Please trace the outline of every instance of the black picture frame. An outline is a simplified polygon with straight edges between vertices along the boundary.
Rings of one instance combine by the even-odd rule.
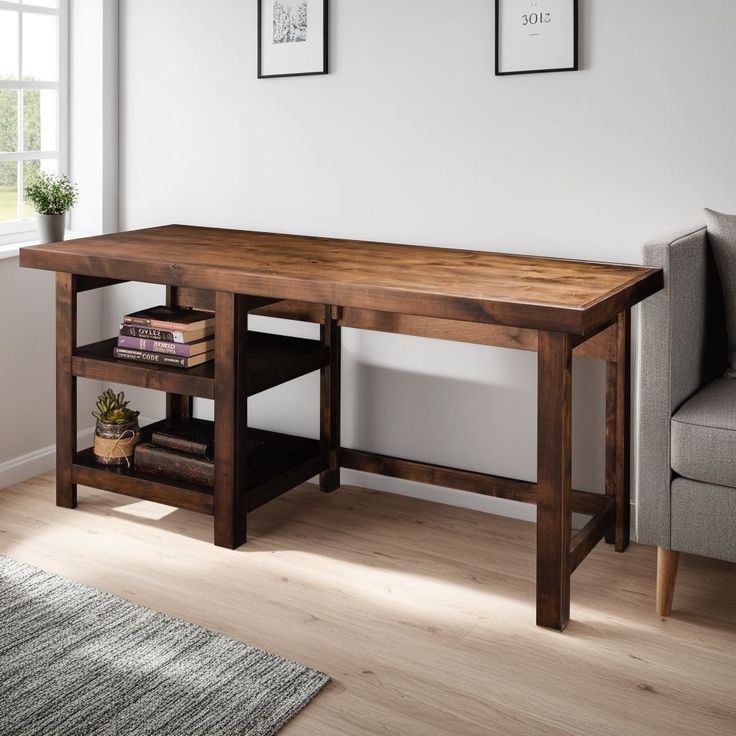
[[[262,32],[262,5],[265,0],[257,0],[258,49],[257,70],[257,75],[258,79],[278,78],[308,76],[325,75],[329,73],[329,40],[328,36],[329,28],[329,0],[323,0],[324,11],[323,12],[323,68],[319,71],[297,72],[291,73],[269,74],[263,74],[262,65],[262,49],[263,45]],[[266,2],[272,2],[272,0],[266,0]]]
[[[507,71],[501,71],[499,54],[500,50],[500,22],[501,10],[500,5],[503,0],[495,0],[495,76],[512,76],[516,75],[561,72],[579,71],[579,0],[570,0],[573,4],[573,65],[569,67],[529,70]]]

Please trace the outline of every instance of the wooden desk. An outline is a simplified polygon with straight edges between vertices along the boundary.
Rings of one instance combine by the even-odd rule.
[[[659,269],[458,250],[235,231],[175,225],[21,249],[20,265],[57,271],[57,504],[74,507],[77,482],[173,503],[215,514],[215,544],[234,548],[245,542],[247,512],[319,472],[323,491],[336,490],[341,466],[537,504],[538,524],[537,581],[537,624],[562,630],[569,621],[570,575],[603,536],[623,552],[629,543],[629,455],[630,307],[663,287],[663,275]],[[340,328],[345,326],[538,351],[538,473],[537,484],[345,448],[339,443]],[[96,469],[84,453],[76,453],[76,379],[78,375],[165,390],[170,417],[191,414],[191,396],[215,398],[216,483],[212,499],[202,498],[201,489],[174,487],[134,474]],[[127,281],[167,284],[169,302],[216,309],[217,322],[214,367],[181,372],[128,365],[110,358],[111,342],[85,347],[76,346],[76,296],[78,292]],[[320,443],[264,434],[273,447],[272,457],[291,460],[277,470],[246,467],[247,395],[318,367],[322,374]],[[571,409],[573,353],[606,361],[606,495],[571,489]],[[279,342],[277,359],[263,349],[264,337],[247,332],[249,312],[321,323],[319,349]],[[571,512],[591,515],[590,521],[572,538]]]

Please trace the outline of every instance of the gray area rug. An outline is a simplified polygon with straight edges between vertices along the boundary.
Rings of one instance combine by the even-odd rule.
[[[275,733],[319,692],[330,679],[327,675],[183,621],[177,620],[67,579],[0,555],[0,735],[5,736],[171,736],[268,736]]]

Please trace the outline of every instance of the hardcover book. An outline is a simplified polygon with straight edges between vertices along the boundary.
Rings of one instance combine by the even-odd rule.
[[[151,435],[151,443],[162,448],[202,457],[214,458],[214,424],[210,421],[194,418],[182,418],[169,420]]]
[[[208,420],[193,418],[169,419],[155,431],[151,434],[151,444],[165,449],[201,457],[214,458],[214,423]],[[265,443],[261,440],[246,438],[246,448],[249,455]]]
[[[136,446],[134,457],[134,468],[138,471],[155,475],[164,476],[201,486],[214,487],[215,475],[214,471],[215,465],[213,460],[203,457],[198,457],[158,447],[148,443],[143,443]]]
[[[154,307],[138,311],[125,316],[124,323],[166,330],[187,332],[193,330],[214,326],[214,313],[206,311],[182,307],[171,307],[164,305]]]
[[[181,357],[181,356],[117,347],[113,348],[113,354],[115,358],[183,368],[191,368],[197,366],[214,359],[214,351],[211,351],[190,357]]]
[[[123,335],[119,335],[117,343],[118,347],[180,356],[183,357],[191,357],[214,350],[214,339],[205,339],[189,343],[179,343],[141,338],[136,338]]]
[[[214,326],[184,331],[179,330],[173,331],[129,324],[120,324],[120,335],[127,337],[188,344],[214,335]]]

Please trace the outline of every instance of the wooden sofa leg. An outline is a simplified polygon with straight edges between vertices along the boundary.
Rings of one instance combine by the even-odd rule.
[[[663,617],[668,617],[671,613],[680,553],[666,548],[658,547],[657,554],[656,604],[657,614]]]

